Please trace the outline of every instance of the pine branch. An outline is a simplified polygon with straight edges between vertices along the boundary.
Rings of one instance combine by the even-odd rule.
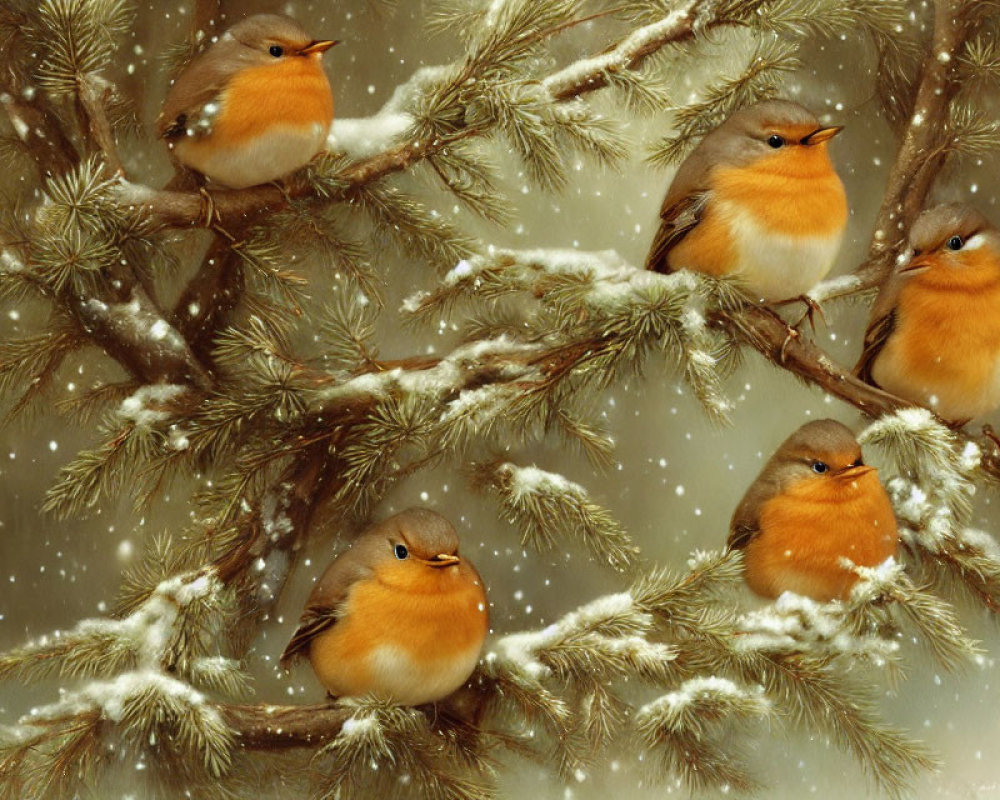
[[[394,173],[402,171],[427,158],[442,152],[467,138],[484,134],[486,129],[474,124],[450,134],[431,139],[410,139],[347,166],[337,174],[337,189],[318,189],[315,182],[301,174],[286,179],[284,187],[264,186],[219,194],[214,200],[220,226],[227,228],[254,220],[264,213],[285,207],[290,199],[322,197],[327,202],[350,200],[360,190]],[[702,6],[703,0],[686,0],[684,7],[665,16],[662,21],[640,29],[611,49],[611,58],[595,57],[553,74],[546,88],[554,102],[562,102],[608,86],[607,73],[636,68],[650,55],[671,44],[684,42],[690,38],[696,22],[706,28],[716,23],[711,16],[701,19],[694,12]],[[203,197],[193,192],[157,191],[141,185],[123,182],[119,190],[119,203],[144,212],[155,225],[165,227],[187,227],[198,224],[203,218]],[[418,85],[424,80],[422,72],[412,79]],[[730,20],[721,18],[717,24],[729,24]]]
[[[681,775],[693,792],[722,786],[741,792],[751,792],[759,788],[758,781],[752,777],[744,755],[737,752],[731,741],[723,742],[720,734],[724,731],[730,733],[736,724],[768,715],[770,711],[770,703],[759,690],[747,690],[724,678],[710,677],[689,679],[676,690],[638,709],[635,722],[644,747],[660,755],[662,762],[659,768],[664,772]]]
[[[17,70],[5,70],[0,75],[0,105],[8,116],[17,135],[29,152],[41,178],[55,177],[69,171],[78,163],[79,157],[75,148],[63,126],[55,109],[45,94],[27,91],[29,84]],[[18,36],[10,44],[14,48],[21,46],[28,47],[28,43]]]
[[[618,521],[605,509],[594,503],[586,489],[560,475],[531,467],[520,467],[511,463],[487,463],[474,466],[474,482],[492,493],[499,503],[503,518],[510,520],[521,532],[521,544],[543,551],[551,549],[558,539],[581,538],[597,560],[619,571],[627,571],[633,567],[638,550]]]

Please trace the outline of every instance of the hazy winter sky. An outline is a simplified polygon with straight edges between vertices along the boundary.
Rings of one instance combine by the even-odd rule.
[[[617,440],[617,467],[603,475],[557,444],[512,454],[512,460],[558,471],[590,488],[637,539],[648,562],[682,568],[691,550],[724,545],[730,513],[766,456],[793,428],[811,418],[832,416],[858,429],[861,419],[851,408],[801,384],[750,354],[726,387],[735,404],[732,428],[713,427],[667,365],[651,357],[644,376],[593,400]],[[137,557],[148,535],[179,529],[187,517],[186,487],[178,486],[141,520],[131,513],[129,500],[88,520],[61,522],[40,515],[38,507],[59,466],[77,450],[98,440],[53,415],[43,414],[0,433],[0,650],[102,612],[114,599],[119,569]],[[487,581],[497,634],[543,625],[586,599],[623,588],[614,575],[588,563],[585,551],[575,546],[541,556],[521,551],[515,531],[498,519],[490,501],[469,494],[459,471],[445,468],[413,477],[382,504],[381,516],[415,503],[434,507],[457,522],[464,546]],[[506,185],[519,211],[508,230],[477,226],[477,233],[497,245],[616,250],[634,264],[642,264],[670,172],[653,169],[641,160],[645,145],[669,131],[667,116],[628,124],[636,156],[619,175],[583,162],[561,196],[529,191],[509,159]],[[964,676],[937,676],[934,666],[923,663],[883,706],[888,718],[929,742],[946,759],[943,774],[920,779],[918,797],[1000,798],[1000,735],[994,654],[1000,650],[996,628],[981,612],[965,610],[964,618],[990,652],[984,667],[971,666]],[[263,10],[292,12],[318,37],[345,41],[326,56],[339,117],[373,115],[415,68],[449,60],[456,46],[445,37],[429,40],[420,27],[422,3],[404,0],[395,16],[377,17],[363,0],[307,3],[230,2],[240,16]],[[853,215],[834,274],[849,270],[863,258],[894,146],[871,98],[871,63],[852,42],[806,49],[807,68],[788,81],[786,94],[847,129],[831,147],[845,182]],[[836,749],[794,733],[787,739],[761,726],[758,759],[768,798],[865,796],[868,786],[857,763]],[[331,532],[314,546],[285,593],[281,620],[264,629],[250,661],[259,701],[319,701],[324,693],[305,666],[286,679],[276,672],[276,659],[292,630],[311,581],[321,573],[338,543]],[[188,24],[182,3],[144,4],[133,44],[122,49],[122,81],[137,96],[143,93],[143,120],[150,124],[164,94],[165,80],[155,55],[183,36]],[[568,789],[535,765],[515,762],[503,783],[510,798],[639,798],[688,793],[674,786],[646,787],[634,765],[623,760],[616,771],[590,776]],[[432,271],[396,258],[381,266],[389,281],[382,348],[388,358],[445,349],[452,340],[435,329],[401,335],[390,318],[404,295],[433,285]],[[819,329],[819,342],[839,361],[853,365],[859,351],[867,308],[840,303],[825,309],[829,327]],[[968,166],[945,177],[938,199],[973,201],[997,221],[995,164]],[[718,48],[704,48],[698,69],[679,57],[670,69],[676,100],[683,102],[705,76],[722,71],[737,50],[721,35]],[[171,173],[164,147],[150,138],[127,146],[125,159],[136,177],[158,186]],[[0,723],[9,722],[36,702],[52,700],[57,682],[28,690],[0,683]],[[60,381],[79,387],[113,371],[92,351],[66,365]],[[600,22],[568,39],[556,54],[561,64],[608,44]],[[0,336],[32,333],[41,318],[39,307],[0,308]],[[999,528],[993,498],[981,495],[983,529]],[[0,174],[0,190],[16,190],[17,173]],[[310,292],[320,297],[332,287],[318,274]],[[453,202],[438,194],[441,213],[451,214]],[[619,105],[595,98],[611,114],[623,114]],[[191,263],[191,246],[177,251]]]

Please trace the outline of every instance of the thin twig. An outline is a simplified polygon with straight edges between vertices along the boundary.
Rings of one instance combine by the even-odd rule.
[[[93,74],[82,75],[78,83],[80,101],[83,109],[90,136],[100,151],[110,170],[115,174],[124,175],[125,171],[114,138],[112,127],[106,113],[105,104],[112,91],[112,86]]]

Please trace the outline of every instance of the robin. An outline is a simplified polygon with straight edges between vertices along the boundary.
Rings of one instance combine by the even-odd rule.
[[[1000,233],[979,211],[967,205],[950,203],[921,213],[909,233],[909,253],[882,287],[872,309],[856,373],[862,380],[934,411],[941,419],[958,426],[1000,408],[1000,254]]]
[[[782,443],[745,494],[731,519],[728,548],[745,550],[745,578],[752,591],[771,599],[788,590],[823,602],[847,597],[858,575],[842,562],[846,559],[858,566],[876,566],[897,553],[898,532],[892,507],[875,468],[864,464],[859,444],[851,431],[839,422],[828,419],[804,424]]]
[[[718,277],[735,276],[755,301],[780,302],[801,298],[828,273],[837,254],[846,225],[847,207],[844,187],[831,162],[826,145],[843,127],[821,125],[815,115],[797,103],[772,99],[736,112],[701,141],[679,168],[669,188],[660,212],[661,222],[646,261],[646,268],[663,274],[685,268]]]
[[[375,525],[357,539],[351,548],[333,561],[312,591],[298,628],[281,657],[280,664],[286,669],[299,655],[307,655],[318,678],[332,696],[355,696],[371,693],[407,706],[435,702],[454,692],[469,678],[477,663],[489,624],[486,594],[481,579],[473,565],[458,555],[458,536],[452,525],[441,515],[426,509],[409,509]]]
[[[181,163],[217,183],[236,189],[274,181],[302,167],[323,149],[333,117],[333,101],[330,85],[322,67],[322,54],[338,42],[312,39],[293,19],[282,15],[264,14],[252,16],[231,27],[210,48],[190,62],[172,85],[157,123],[158,132]]]

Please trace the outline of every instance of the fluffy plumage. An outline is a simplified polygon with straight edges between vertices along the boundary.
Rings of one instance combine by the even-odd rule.
[[[728,547],[745,550],[745,576],[750,589],[766,597],[775,597],[787,590],[823,601],[846,597],[857,577],[840,563],[843,557],[860,566],[875,566],[896,554],[898,537],[895,518],[888,498],[874,468],[864,464],[860,447],[851,430],[835,420],[819,420],[802,425],[774,453],[744,496],[731,519]]]
[[[322,53],[336,42],[311,39],[295,21],[282,15],[264,14],[250,17],[233,26],[184,69],[170,89],[157,124],[160,135],[167,140],[177,160],[225,187],[240,188],[275,180],[305,165],[323,148],[333,116],[332,92],[321,62]]]
[[[716,276],[738,276],[755,299],[769,301],[786,300],[805,293],[827,274],[837,254],[847,219],[846,194],[829,158],[826,142],[841,129],[821,126],[815,116],[799,104],[775,99],[738,111],[701,141],[677,171],[660,210],[661,223],[647,258],[646,267],[664,273],[686,268]]]
[[[371,692],[402,704],[413,705],[439,701],[462,685],[474,669],[488,629],[488,607],[482,580],[470,562],[458,556],[458,535],[449,522],[433,511],[412,508],[373,526],[331,564],[310,595],[298,629],[280,659],[286,669],[299,656],[307,655],[318,678],[333,696],[355,696]]]
[[[910,253],[884,284],[872,308],[863,349],[854,371],[865,381],[928,408],[947,421],[958,424],[989,413],[1000,406],[1000,258],[1000,232],[974,207],[953,203],[925,211],[912,226],[909,239]]]

